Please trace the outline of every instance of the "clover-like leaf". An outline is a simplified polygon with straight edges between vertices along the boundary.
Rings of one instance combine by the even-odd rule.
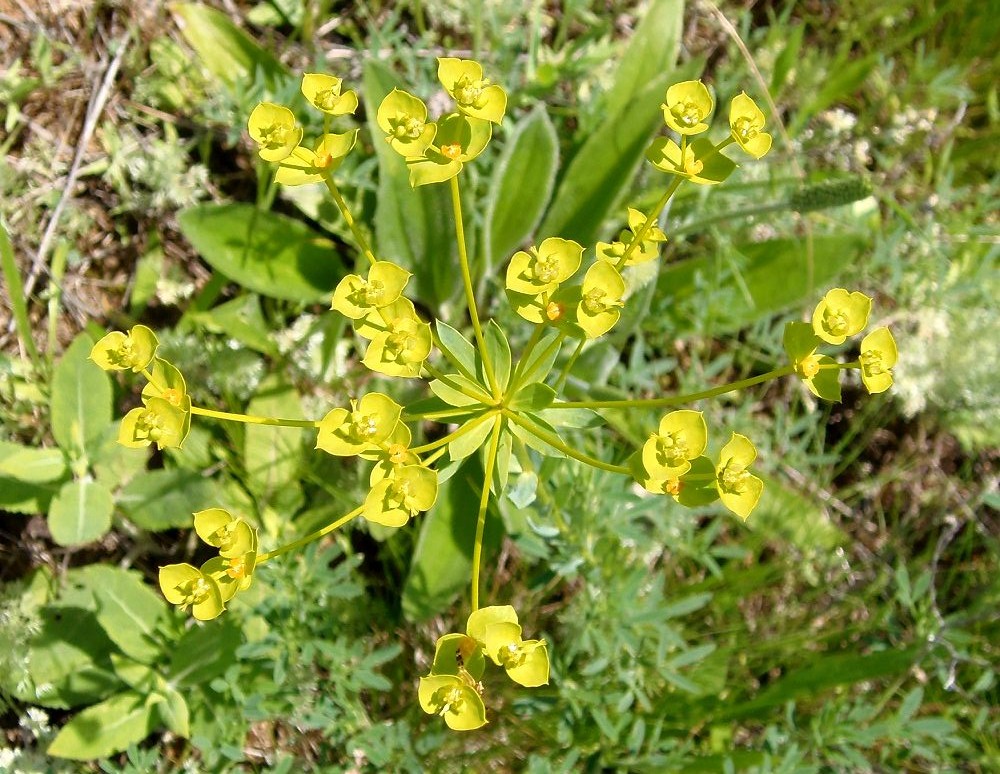
[[[110,332],[98,341],[91,350],[90,359],[104,370],[131,370],[138,373],[147,368],[154,358],[158,345],[158,339],[151,329],[143,325],[135,325],[126,333],[116,331]]]
[[[673,140],[663,137],[654,140],[646,152],[647,159],[658,169],[666,173],[679,176],[699,185],[712,185],[721,183],[736,169],[737,165],[721,153],[709,140],[701,138],[690,143],[683,151]]]
[[[328,74],[305,73],[301,83],[301,92],[313,107],[329,115],[337,116],[354,113],[358,105],[358,99],[356,93],[352,90],[342,91],[342,79]]]
[[[841,344],[849,337],[861,332],[867,325],[873,299],[858,291],[850,292],[839,287],[829,290],[815,309],[812,318],[812,327],[818,337],[831,344]]]
[[[320,422],[316,447],[336,456],[352,456],[378,448],[380,444],[391,436],[400,418],[402,407],[384,394],[373,392],[365,395],[359,400],[351,400],[351,409],[341,408],[333,409]]]
[[[351,274],[344,277],[335,289],[332,301],[332,308],[352,320],[362,319],[376,309],[383,308],[395,302],[401,295],[411,276],[410,272],[389,261],[377,261],[370,267],[367,277]]]
[[[436,500],[438,491],[438,479],[436,470],[418,465],[408,465],[394,469],[391,474],[374,485],[366,498],[362,514],[367,520],[389,527],[402,527],[414,516],[431,508]]]
[[[279,167],[275,175],[275,182],[288,186],[296,186],[319,182],[332,175],[355,145],[358,131],[354,129],[342,134],[330,133],[322,135],[313,150],[300,146],[296,147],[291,154],[279,162]]]
[[[661,104],[666,125],[682,135],[695,135],[705,131],[709,128],[707,120],[714,108],[714,100],[706,86],[699,80],[691,80],[672,85],[667,89],[665,103]]]
[[[118,440],[120,444],[132,448],[140,448],[155,443],[159,449],[168,448],[181,448],[190,426],[190,417],[188,412],[161,398],[148,398],[145,406],[131,410],[122,419]]]
[[[385,138],[391,148],[405,158],[417,158],[422,156],[433,141],[437,128],[435,124],[427,120],[428,113],[426,105],[418,98],[397,88],[385,97],[379,107],[376,116],[376,123],[385,134]]]
[[[279,162],[291,155],[293,151],[300,143],[303,135],[303,128],[297,124],[294,114],[288,107],[268,102],[264,102],[257,105],[252,111],[248,121],[249,136],[258,144],[258,155],[266,161]]]
[[[438,77],[447,92],[454,100],[459,110],[467,116],[500,124],[505,114],[507,98],[503,88],[494,84],[484,77],[482,67],[477,61],[452,58],[438,58]]]
[[[454,730],[465,731],[478,729],[487,723],[485,706],[477,689],[471,684],[471,678],[464,678],[454,675],[433,675],[421,677],[418,692],[418,699],[421,707],[426,713],[442,716],[450,729]]]
[[[756,159],[763,157],[769,150],[772,144],[772,135],[762,131],[765,124],[765,115],[744,91],[731,101],[729,120],[731,135],[743,150]]]
[[[582,296],[577,306],[577,323],[589,338],[597,338],[612,328],[620,318],[620,308],[624,305],[623,298],[626,288],[624,280],[612,264],[606,261],[598,261],[586,272],[581,291]]]
[[[716,468],[716,482],[721,502],[732,512],[746,520],[758,502],[763,489],[763,483],[761,479],[751,474],[748,470],[756,458],[756,449],[747,437],[733,432],[731,439],[722,449]]]
[[[164,566],[159,569],[159,585],[164,596],[170,603],[179,606],[182,611],[190,608],[195,618],[199,620],[210,620],[218,616],[225,609],[221,591],[215,580],[190,564],[183,563]]]
[[[893,381],[891,370],[896,364],[898,359],[898,350],[894,339],[887,327],[880,327],[873,330],[862,339],[860,359],[862,381],[870,394],[875,394],[883,392],[891,386]]]

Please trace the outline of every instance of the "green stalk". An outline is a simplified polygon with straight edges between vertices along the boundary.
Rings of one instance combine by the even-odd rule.
[[[198,415],[222,420],[239,422],[247,424],[309,428],[316,428],[320,426],[320,421],[265,417],[218,411],[192,405],[191,410],[192,415]]]
[[[271,551],[259,555],[256,560],[256,565],[258,566],[276,557],[314,541],[336,530],[361,514],[363,506],[359,507],[337,520],[326,526],[297,540]]]
[[[723,385],[696,393],[657,399],[619,400],[589,400],[554,403],[547,408],[551,409],[586,408],[608,408],[615,409],[638,408],[663,408],[681,405],[746,388],[794,373],[794,365],[788,365],[758,376]]]
[[[352,233],[357,244],[371,264],[375,264],[377,260],[364,235],[360,230],[339,190],[331,176],[324,176],[324,181],[327,187]]]
[[[581,339],[573,353],[562,370],[553,388],[558,395],[561,392],[570,371],[582,352],[587,339]]]
[[[615,473],[631,476],[631,471],[626,467],[608,463],[580,452],[565,443],[556,435],[536,425],[526,418],[512,411],[504,410],[504,416],[534,435],[541,440],[559,450],[570,457],[593,467]]]
[[[0,264],[9,292],[9,297],[16,327],[21,341],[32,363],[34,371],[40,374],[41,366],[41,357],[33,339],[28,314],[21,276],[16,264],[12,245],[5,226],[0,221]]]
[[[484,535],[486,516],[493,473],[497,457],[502,421],[500,416],[496,415],[485,466],[484,482],[479,506],[473,556],[471,588],[471,602],[472,612],[478,611],[479,606],[480,569],[481,565],[483,539]]]
[[[467,304],[488,382],[494,398],[499,400],[501,396],[498,384],[482,331],[473,286],[467,251],[460,193],[457,176],[451,178],[450,183],[461,270],[465,289]]]
[[[625,266],[628,259],[631,255],[641,244],[646,235],[656,221],[669,200],[678,189],[684,178],[676,177],[669,185],[660,199],[648,215],[638,233],[635,234],[615,267],[619,272]]]
[[[449,444],[453,441],[467,434],[487,420],[498,415],[498,411],[494,409],[479,416],[471,419],[466,422],[453,432],[441,438],[418,447],[411,448],[409,451],[417,454],[421,454]]]

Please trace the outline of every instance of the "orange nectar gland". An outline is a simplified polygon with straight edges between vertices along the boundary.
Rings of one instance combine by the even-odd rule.
[[[458,159],[462,152],[461,144],[457,143],[449,143],[441,146],[440,150],[441,154],[448,158],[453,160]]]
[[[683,161],[683,170],[685,174],[692,175],[697,175],[701,173],[704,167],[703,162],[695,158],[693,153],[690,152],[685,154]]]
[[[662,490],[664,494],[675,496],[679,495],[683,487],[683,482],[678,478],[667,478],[662,485]]]
[[[318,169],[326,169],[330,167],[335,159],[328,153],[323,153],[321,154],[317,154],[314,161],[313,166]]]
[[[801,377],[808,379],[815,377],[820,370],[820,355],[813,355],[804,359],[800,362],[796,364],[795,369]]]
[[[565,313],[565,305],[561,303],[551,301],[546,305],[545,314],[547,319],[552,322],[556,322],[562,319]]]
[[[172,405],[180,408],[182,394],[181,391],[175,388],[168,388],[162,392],[161,397]]]
[[[231,578],[235,580],[242,580],[246,575],[246,562],[243,556],[235,557],[228,560],[229,566],[225,573]]]
[[[407,448],[404,444],[395,443],[389,445],[387,450],[390,463],[397,465],[405,463],[406,460]]]

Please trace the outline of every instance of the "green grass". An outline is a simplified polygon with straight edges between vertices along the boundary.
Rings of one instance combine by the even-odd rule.
[[[712,506],[690,512],[637,494],[630,481],[562,461],[528,461],[489,520],[496,529],[486,563],[487,596],[516,605],[525,628],[549,640],[552,684],[532,692],[488,682],[490,725],[473,735],[452,735],[416,706],[416,677],[427,670],[435,639],[466,617],[463,598],[415,621],[404,599],[420,532],[351,528],[328,543],[279,560],[205,637],[222,654],[187,691],[192,735],[186,742],[158,715],[142,744],[85,766],[92,771],[256,770],[295,771],[665,771],[994,770],[1000,763],[996,641],[1000,641],[997,523],[997,200],[997,25],[985,3],[760,3],[750,13],[726,4],[721,10],[737,29],[782,116],[789,141],[709,195],[688,191],[671,207],[664,266],[647,280],[649,310],[626,321],[615,345],[588,348],[573,369],[569,389],[656,394],[749,376],[782,364],[781,330],[837,282],[875,294],[880,321],[896,330],[902,356],[893,393],[872,399],[848,385],[841,405],[816,404],[792,381],[708,405],[715,424],[753,435],[769,493],[746,526]],[[322,68],[324,49],[301,42],[330,19],[323,47],[337,46],[329,68],[363,89],[361,52],[393,51],[387,65],[416,93],[429,94],[436,84],[431,50],[475,49],[511,91],[511,124],[544,103],[558,142],[561,175],[605,118],[605,96],[640,13],[633,3],[542,5],[424,2],[319,13],[293,1],[239,8],[251,37],[230,62],[210,45],[193,49],[172,21],[114,16],[111,31],[135,35],[117,87],[57,233],[53,282],[43,273],[23,310],[12,270],[26,276],[74,149],[58,146],[60,119],[86,109],[87,92],[62,89],[102,56],[98,20],[80,16],[73,41],[50,19],[38,37],[18,37],[0,87],[6,161],[0,165],[0,219],[9,229],[15,261],[4,252],[3,352],[0,356],[0,466],[25,445],[43,473],[19,485],[0,467],[2,577],[0,657],[5,755],[27,771],[76,770],[43,752],[62,724],[121,686],[121,643],[108,628],[91,567],[129,567],[153,591],[158,565],[192,559],[188,513],[218,503],[252,516],[271,546],[321,526],[362,499],[368,479],[359,466],[314,453],[296,432],[277,437],[284,459],[264,476],[258,459],[276,439],[220,424],[198,424],[184,450],[145,461],[95,437],[78,449],[51,425],[46,339],[63,351],[76,334],[141,322],[155,327],[201,405],[318,417],[353,394],[385,385],[357,366],[342,321],[311,297],[280,298],[220,276],[218,253],[196,255],[177,211],[204,201],[245,202],[297,221],[347,268],[355,258],[349,233],[329,204],[272,188],[240,132],[259,98],[292,99],[298,72]],[[686,7],[679,79],[703,74],[719,93],[763,95],[749,64],[705,5]],[[74,550],[54,544],[43,521],[54,492],[82,470],[114,495],[113,529],[97,542]],[[379,236],[378,203],[384,192],[370,134],[337,177],[365,228]],[[423,242],[409,245],[427,270],[418,300],[462,325],[447,264],[435,263],[435,199],[426,196]],[[865,179],[872,197],[807,214],[787,205],[803,186],[832,178]],[[168,678],[200,643],[185,639],[183,618],[161,615],[150,668]],[[614,433],[578,435],[589,454],[617,462],[653,418],[609,415]],[[581,224],[605,238],[618,231],[624,203],[650,207],[662,181],[642,168],[607,222]],[[79,646],[62,660],[91,676],[95,684],[46,694],[53,656]],[[478,160],[468,191],[478,227],[498,151]],[[115,417],[137,404],[133,381],[114,381]],[[781,283],[755,269],[763,255],[781,267]],[[497,295],[501,284],[486,274],[483,293]],[[153,695],[156,682],[138,682],[130,691]]]

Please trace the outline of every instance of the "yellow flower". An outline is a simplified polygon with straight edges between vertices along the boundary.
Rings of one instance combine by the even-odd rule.
[[[342,91],[342,79],[331,75],[323,74],[307,73],[303,75],[301,90],[306,99],[317,109],[327,114],[336,116],[354,113],[358,105],[358,99],[356,93],[352,90]]]
[[[292,110],[284,106],[266,102],[257,105],[251,113],[248,123],[249,135],[259,145],[258,154],[262,159],[272,162],[278,162],[288,157],[301,141],[303,134],[303,128],[297,124]]]
[[[763,481],[749,472],[749,468],[756,459],[756,449],[750,440],[741,434],[733,433],[731,439],[722,449],[716,468],[716,484],[720,499],[727,508],[745,521],[756,506],[763,490]]]
[[[756,159],[763,157],[769,150],[772,144],[772,135],[762,131],[765,123],[765,115],[747,94],[743,92],[732,99],[729,120],[732,137],[743,150]]]
[[[885,326],[873,330],[862,339],[860,359],[862,381],[870,394],[877,394],[885,391],[893,384],[891,369],[897,363],[898,357],[897,346],[891,333]]]
[[[624,281],[613,265],[606,261],[599,260],[588,270],[583,282],[581,299],[577,307],[577,323],[584,331],[588,338],[597,338],[612,328],[620,318],[620,308],[624,306],[623,297],[626,289]]]
[[[665,103],[661,105],[666,125],[682,135],[694,135],[706,131],[709,127],[706,121],[714,107],[714,101],[706,86],[699,79],[675,84],[667,89]]]
[[[812,327],[818,337],[831,344],[841,344],[850,336],[857,334],[866,327],[871,308],[872,299],[860,292],[850,292],[841,288],[836,288],[829,291],[815,308],[812,318]]]
[[[290,155],[280,161],[275,178],[275,182],[288,186],[295,186],[318,182],[332,175],[355,144],[358,130],[354,129],[343,134],[329,133],[322,135],[313,151],[301,146],[294,148]]]

